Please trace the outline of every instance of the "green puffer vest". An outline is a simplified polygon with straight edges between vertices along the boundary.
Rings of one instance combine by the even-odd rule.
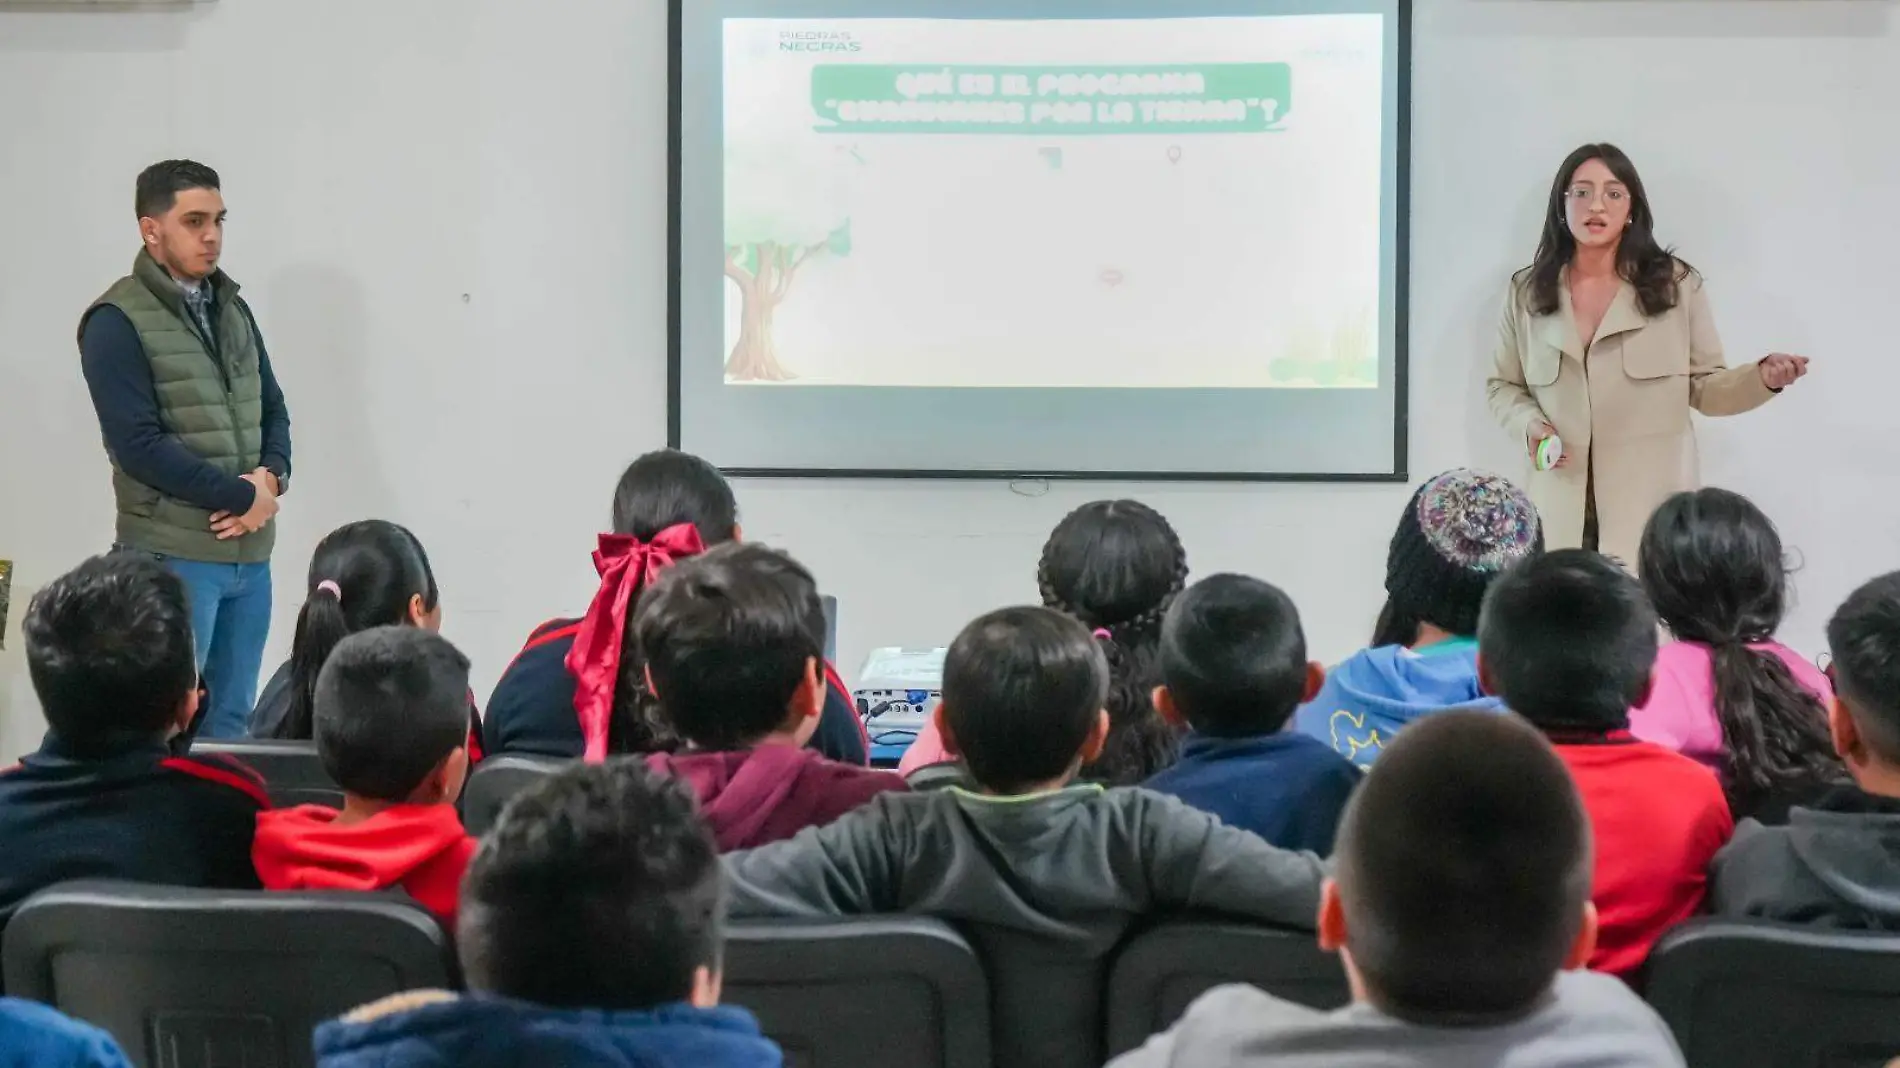
[[[259,467],[262,447],[262,409],[258,343],[250,318],[237,299],[239,286],[220,270],[212,276],[216,345],[206,344],[185,307],[183,289],[142,249],[130,274],[110,287],[88,310],[79,328],[97,307],[114,306],[134,325],[152,369],[162,427],[192,452],[228,475],[241,475]],[[274,521],[255,533],[220,542],[208,526],[211,512],[165,494],[126,475],[108,447],[117,512],[116,541],[136,549],[192,561],[239,564],[269,561],[275,538]]]

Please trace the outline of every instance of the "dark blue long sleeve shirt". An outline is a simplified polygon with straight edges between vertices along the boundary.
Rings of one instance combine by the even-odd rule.
[[[207,510],[243,514],[252,507],[256,488],[237,475],[228,475],[195,454],[163,427],[152,370],[131,320],[117,307],[105,306],[96,309],[87,320],[80,341],[83,370],[108,449],[126,475],[167,495]],[[262,411],[261,464],[287,486],[291,468],[290,420],[283,394],[274,375],[261,334],[257,337]]]

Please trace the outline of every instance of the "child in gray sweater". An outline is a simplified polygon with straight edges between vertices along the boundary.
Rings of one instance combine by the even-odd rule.
[[[726,858],[733,916],[834,916],[886,912],[919,913],[1010,930],[1071,948],[1078,958],[1102,956],[1143,913],[1166,908],[1207,909],[1311,930],[1325,869],[1313,854],[1284,851],[1165,795],[1144,790],[1071,783],[1081,766],[1101,751],[1110,725],[1104,706],[1109,672],[1098,642],[1074,619],[1049,609],[1025,607],[992,612],[967,626],[947,652],[938,717],[945,743],[960,755],[976,788],[882,795],[829,825]]]
[[[1220,987],[1200,997],[1173,1027],[1111,1063],[1112,1068],[1457,1068],[1681,1068],[1681,1054],[1663,1022],[1618,979],[1577,971],[1592,953],[1597,920],[1589,898],[1592,871],[1589,823],[1563,764],[1540,733],[1514,716],[1477,712],[1446,712],[1419,720],[1390,743],[1347,808],[1338,837],[1335,878],[1326,882],[1318,920],[1320,944],[1341,954],[1355,1003],[1334,1013],[1307,1009],[1244,986]]]

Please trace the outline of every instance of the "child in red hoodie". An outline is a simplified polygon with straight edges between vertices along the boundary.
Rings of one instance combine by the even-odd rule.
[[[723,853],[787,838],[805,827],[826,824],[882,792],[908,789],[899,776],[830,760],[804,747],[818,725],[828,688],[822,660],[825,626],[822,604],[811,574],[787,555],[760,545],[729,543],[667,569],[641,601],[634,628],[652,692],[667,723],[690,747],[677,753],[650,755],[647,763],[655,771],[682,779],[691,787]]]
[[[320,759],[346,797],[342,811],[312,804],[260,814],[252,856],[264,888],[278,890],[342,889],[368,891],[402,889],[447,925],[453,924],[462,876],[475,848],[454,807],[467,772],[468,660],[444,638],[416,627],[387,626],[360,631],[337,644],[318,676],[314,698],[314,735]]]
[[[1590,968],[1627,978],[1637,970],[1663,932],[1703,911],[1709,863],[1733,832],[1733,820],[1719,780],[1707,767],[1668,748],[1633,738],[1628,729],[1628,710],[1647,700],[1658,649],[1658,619],[1635,579],[1608,558],[1583,550],[1562,550],[1519,564],[1500,577],[1490,589],[1480,623],[1479,684],[1547,735],[1572,774],[1591,822],[1594,840],[1593,900],[1599,916],[1599,933]]]

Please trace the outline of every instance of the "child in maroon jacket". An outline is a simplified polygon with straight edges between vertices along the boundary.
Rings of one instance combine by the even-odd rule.
[[[412,627],[388,626],[357,632],[338,643],[317,678],[312,723],[320,760],[346,795],[342,812],[317,804],[266,813],[259,817],[252,858],[266,890],[344,889],[370,891],[401,888],[447,925],[453,925],[462,877],[475,848],[454,807],[467,772],[466,721],[469,661],[447,641],[434,633]]]
[[[789,556],[763,546],[732,543],[677,564],[664,573],[642,600],[634,626],[650,689],[668,726],[690,744],[688,750],[648,757],[649,767],[690,784],[722,852],[746,848],[789,837],[804,827],[825,824],[883,792],[908,789],[900,777],[828,759],[804,746],[820,722],[827,686],[822,660],[825,629],[822,605],[811,574]]]
[[[1703,911],[1710,861],[1732,834],[1733,820],[1719,781],[1708,768],[1668,748],[1633,738],[1628,729],[1628,710],[1647,700],[1658,647],[1657,619],[1637,581],[1608,558],[1582,550],[1562,550],[1515,566],[1494,582],[1480,622],[1479,678],[1481,686],[1540,729],[1552,742],[1572,776],[1591,821],[1595,848],[1592,896],[1599,918],[1599,933],[1590,968],[1625,977],[1637,971],[1663,932]]]

